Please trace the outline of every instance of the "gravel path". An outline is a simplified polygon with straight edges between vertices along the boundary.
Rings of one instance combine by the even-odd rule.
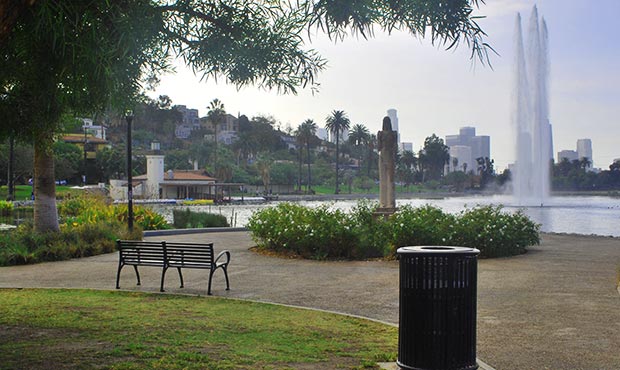
[[[620,238],[544,234],[542,244],[531,248],[529,253],[516,257],[480,261],[478,296],[478,357],[497,369],[620,369],[620,297],[617,287],[620,271]],[[229,249],[233,255],[229,270],[231,290],[225,291],[223,277],[219,271],[214,278],[213,291],[215,296],[256,300],[331,310],[396,323],[398,319],[398,263],[378,261],[362,262],[322,262],[262,256],[248,250],[253,244],[246,231],[151,237],[147,239],[194,242],[214,241],[216,250]],[[26,266],[0,267],[0,287],[45,287],[114,289],[118,255],[114,253],[88,258]],[[184,274],[186,287],[179,289],[176,274],[171,271],[166,278],[167,292],[206,295],[206,272],[186,270]],[[136,291],[158,292],[160,271],[153,268],[141,268],[142,286],[136,286],[133,271],[129,266],[121,273],[121,288]]]

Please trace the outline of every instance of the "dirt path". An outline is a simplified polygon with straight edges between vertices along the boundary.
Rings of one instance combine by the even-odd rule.
[[[616,288],[620,263],[620,239],[614,238],[543,234],[542,246],[532,247],[529,253],[518,257],[480,261],[479,270],[478,321],[478,357],[497,369],[620,369],[620,296]],[[149,240],[214,241],[216,251],[226,248],[232,251],[232,261],[229,270],[232,290],[227,292],[221,274],[214,277],[213,291],[215,296],[249,299],[331,310],[397,323],[398,319],[398,262],[324,262],[275,258],[258,255],[248,250],[253,244],[247,232],[229,232],[156,237]],[[114,289],[118,258],[116,253],[82,259],[44,264],[0,268],[0,287],[50,287]],[[188,271],[184,273],[186,288],[179,289],[175,273],[167,274],[167,292],[206,295],[207,276],[204,271]],[[153,268],[141,268],[143,286],[136,287],[132,268],[125,268],[121,276],[122,289],[158,292],[160,271]]]

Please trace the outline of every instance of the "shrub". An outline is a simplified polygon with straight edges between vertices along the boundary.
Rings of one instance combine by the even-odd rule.
[[[429,205],[416,208],[406,205],[391,217],[391,239],[392,243],[396,248],[406,246],[445,245],[450,239],[451,229],[455,219],[453,215],[445,213],[439,208]]]
[[[349,258],[360,259],[393,255],[398,247],[410,245],[448,245],[474,247],[480,249],[482,257],[494,257],[514,255],[524,253],[527,246],[539,243],[539,225],[533,222],[521,212],[511,214],[502,212],[502,208],[493,206],[477,207],[454,215],[445,213],[439,208],[428,205],[416,208],[409,206],[404,206],[395,214],[386,220],[373,216],[377,203],[362,201],[349,213],[330,209],[327,205],[311,208],[289,203],[284,203],[255,212],[249,219],[248,228],[259,247],[279,252],[288,252],[297,254],[306,258]]]
[[[229,225],[227,218],[225,216],[211,213],[199,212],[194,212],[188,208],[184,210],[173,210],[173,226],[178,229],[189,228],[218,227],[228,227]]]
[[[14,203],[10,201],[0,200],[0,216],[8,216],[12,214],[14,209]]]
[[[74,217],[79,215],[85,211],[89,209],[98,208],[96,209],[106,208],[108,205],[105,199],[101,196],[90,196],[82,195],[82,196],[70,198],[58,202],[58,212],[60,217]]]
[[[65,224],[74,226],[88,224],[96,224],[100,222],[111,222],[114,220],[126,225],[128,216],[128,207],[126,204],[116,205],[110,205],[103,196],[91,195],[85,195],[68,199],[60,202],[58,207],[59,213]],[[164,217],[151,209],[140,206],[133,206],[134,224],[145,230],[157,230],[170,228]]]
[[[253,214],[250,218],[247,226],[252,232],[253,237],[260,247],[280,252],[291,252],[307,258],[323,259],[328,258],[342,258],[351,256],[355,245],[354,234],[349,224],[344,220],[346,216],[341,210],[331,210],[325,205],[315,208],[310,208],[290,203],[281,203],[274,207],[266,208]]]
[[[391,249],[391,245],[389,236],[391,231],[391,223],[387,220],[375,217],[374,213],[378,207],[378,203],[366,200],[362,200],[354,207],[348,217],[348,222],[356,237],[355,242],[354,249],[351,254],[351,257],[359,259],[382,257],[388,254]]]
[[[152,209],[140,206],[134,206],[133,209],[134,223],[140,226],[144,230],[158,230],[171,228],[163,216],[152,210]],[[126,225],[128,216],[128,206],[124,204],[113,206],[112,210],[114,217],[122,223]]]
[[[79,225],[62,225],[60,232],[37,233],[33,232],[32,223],[25,223],[19,226],[16,230],[0,234],[0,265],[9,265],[26,264],[47,261],[54,261],[95,255],[115,251],[115,239],[142,239],[142,232],[140,228],[136,228],[133,233],[129,234],[126,227],[117,221],[92,223]]]
[[[540,225],[533,222],[520,211],[513,213],[502,212],[502,206],[481,206],[471,209],[465,210],[456,218],[451,239],[452,245],[456,245],[476,248],[481,251],[481,257],[497,257],[524,254],[528,245],[540,244],[539,233]]]

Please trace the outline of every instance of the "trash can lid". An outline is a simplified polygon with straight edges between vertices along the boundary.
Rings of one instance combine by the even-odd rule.
[[[471,254],[476,255],[480,253],[479,249],[474,248],[454,246],[408,246],[402,247],[397,249],[397,254],[407,254],[411,253],[416,254]]]

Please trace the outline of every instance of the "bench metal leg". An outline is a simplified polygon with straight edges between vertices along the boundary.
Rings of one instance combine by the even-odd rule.
[[[212,295],[211,289],[212,279],[214,272],[213,268],[212,270],[211,268],[209,275],[208,287],[208,291],[207,293],[208,295]]]
[[[137,284],[138,286],[141,285],[140,276],[139,274],[137,265],[133,265],[137,278]]]
[[[160,292],[164,292],[164,284],[165,276],[167,269],[167,267],[164,267],[162,271],[161,283],[160,288]]]
[[[208,295],[212,295],[211,288],[212,282],[212,278],[215,272],[218,268],[222,268],[223,271],[225,276],[226,284],[226,290],[230,290],[229,280],[227,272],[226,266],[220,266],[218,267],[210,270],[208,288]]]
[[[227,272],[227,268],[226,266],[222,266],[222,268],[224,272],[226,283],[226,290],[230,290],[230,287],[229,280]]]
[[[120,274],[121,270],[124,265],[125,264],[121,264],[119,260],[119,266],[117,271],[116,284],[116,289],[120,289],[120,284],[119,286],[120,278]]]
[[[182,274],[181,269],[180,267],[177,267],[178,272],[180,280],[180,288],[184,288],[184,283]]]

